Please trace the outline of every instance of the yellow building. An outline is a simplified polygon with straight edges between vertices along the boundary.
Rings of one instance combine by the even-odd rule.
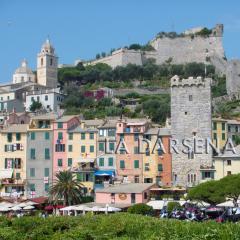
[[[0,174],[2,189],[1,187],[1,192],[2,196],[20,196],[25,195],[26,187],[26,167],[27,145],[27,124],[13,124],[2,130],[0,134],[1,147],[0,148]]]
[[[94,175],[96,163],[97,155],[97,136],[98,130],[95,128],[85,128],[85,125],[83,123],[75,129],[69,130],[68,135],[68,143],[67,150],[68,166],[72,171],[76,173],[77,178],[86,188],[86,193],[91,193],[94,187]]]
[[[214,145],[221,150],[225,146],[227,139],[227,120],[222,119],[218,118],[213,118],[212,121],[212,140]]]
[[[236,154],[230,151],[228,151],[224,153],[214,157],[214,164],[216,172],[215,173],[215,179],[218,180],[228,175],[240,173],[240,145],[236,146],[238,147],[235,147]]]

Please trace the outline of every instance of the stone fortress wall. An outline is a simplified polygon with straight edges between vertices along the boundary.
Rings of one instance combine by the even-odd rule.
[[[113,68],[117,66],[125,66],[130,63],[132,64],[141,65],[145,63],[149,59],[155,59],[157,64],[162,64],[171,59],[171,63],[180,64],[195,62],[209,64],[213,64],[215,67],[217,72],[221,74],[226,74],[227,82],[227,89],[228,95],[235,96],[239,96],[240,90],[240,60],[235,60],[227,61],[225,55],[223,45],[223,24],[218,24],[212,29],[212,33],[208,36],[200,36],[195,33],[201,31],[202,27],[194,28],[186,31],[180,36],[174,38],[170,38],[165,36],[161,37],[156,37],[148,43],[153,46],[155,50],[153,51],[149,51],[131,50],[124,48],[114,51],[110,56],[83,63],[86,65],[93,65],[99,63],[105,63],[109,65]]]

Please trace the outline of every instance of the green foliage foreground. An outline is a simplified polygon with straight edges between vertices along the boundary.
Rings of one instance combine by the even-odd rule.
[[[118,214],[77,217],[55,217],[44,219],[37,217],[26,217],[19,219],[8,220],[4,218],[0,218],[0,239],[7,240],[13,239],[42,240],[49,239],[54,240],[93,239],[164,239],[181,239],[198,239],[239,239],[240,233],[240,225],[231,223],[221,224],[213,222],[207,222],[201,223],[170,220],[162,220],[151,217],[124,213],[116,213]]]

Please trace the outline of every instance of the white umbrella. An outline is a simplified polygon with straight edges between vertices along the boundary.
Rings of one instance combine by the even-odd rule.
[[[38,205],[38,203],[32,201],[28,201],[24,203],[28,206],[31,205],[31,206],[36,205]]]
[[[23,208],[27,206],[29,206],[24,202],[21,203],[16,206],[23,207]]]
[[[85,210],[87,207],[86,205],[78,205],[80,206],[75,206],[76,210],[81,211]]]
[[[95,206],[90,209],[94,212],[98,212],[100,208],[101,207]]]
[[[61,211],[66,211],[77,210],[77,206],[69,206],[59,209]]]
[[[6,212],[11,210],[7,207],[1,206],[0,208],[0,212]]]
[[[215,205],[218,207],[234,207],[233,201],[231,200]]]
[[[35,208],[36,207],[30,205],[25,207],[24,206],[23,210],[31,210]]]
[[[120,208],[112,207],[108,207],[107,210],[109,212],[117,212],[122,210]]]
[[[11,210],[16,211],[22,210],[22,208],[16,205],[17,206],[12,207]]]

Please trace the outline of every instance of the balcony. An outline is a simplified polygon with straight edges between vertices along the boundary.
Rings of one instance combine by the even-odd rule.
[[[1,182],[2,185],[25,185],[26,181],[27,180],[19,179],[3,179]]]

